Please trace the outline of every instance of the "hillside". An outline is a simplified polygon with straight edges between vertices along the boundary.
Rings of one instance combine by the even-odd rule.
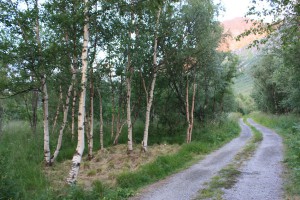
[[[233,19],[224,21],[221,23],[224,29],[224,33],[229,35],[229,36],[225,38],[223,43],[220,45],[219,49],[223,51],[238,51],[241,49],[246,47],[255,40],[259,40],[264,36],[262,35],[256,35],[252,34],[248,36],[244,37],[239,41],[236,40],[236,37],[252,27],[253,25],[254,24],[249,21],[247,24],[246,20],[246,18],[239,17]]]
[[[229,20],[223,21],[222,24],[224,28],[224,33],[231,35],[225,38],[222,44],[220,45],[219,50],[224,51],[231,51],[239,56],[240,61],[240,65],[238,67],[239,76],[234,80],[235,83],[233,88],[236,94],[241,94],[249,96],[251,93],[253,85],[253,80],[251,76],[252,71],[252,67],[259,59],[259,54],[258,56],[259,51],[255,48],[247,48],[249,44],[256,40],[262,39],[263,35],[256,35],[252,34],[246,37],[241,38],[238,42],[236,39],[236,37],[244,32],[245,30],[250,29],[253,24],[249,22],[247,23],[245,18],[236,18]]]

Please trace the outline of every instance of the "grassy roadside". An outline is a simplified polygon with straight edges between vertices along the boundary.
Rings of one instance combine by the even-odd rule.
[[[186,168],[200,159],[201,155],[204,155],[220,147],[238,135],[240,129],[237,123],[232,121],[228,121],[220,126],[208,126],[204,129],[194,131],[195,138],[202,138],[202,140],[199,139],[189,144],[183,144],[180,148],[176,153],[159,156],[153,161],[147,164],[143,165],[138,169],[134,171],[127,170],[120,174],[116,175],[116,185],[111,188],[107,187],[104,187],[104,194],[103,196],[109,199],[125,199],[131,196],[135,193],[141,188],[164,178],[174,173]]]
[[[79,186],[69,187],[62,184],[53,184],[44,172],[51,169],[45,168],[43,164],[43,142],[42,134],[32,135],[28,125],[23,122],[13,122],[8,126],[5,127],[0,139],[0,189],[1,199],[92,199],[125,199],[132,195],[140,188],[161,179],[186,167],[197,161],[200,157],[220,147],[238,135],[240,129],[236,120],[225,120],[221,123],[214,122],[203,127],[195,127],[193,134],[193,140],[195,141],[190,144],[183,144],[178,148],[179,144],[175,144],[176,152],[170,151],[164,155],[158,151],[159,156],[150,153],[149,156],[155,156],[152,161],[147,164],[142,163],[134,170],[125,163],[125,168],[116,173],[112,172],[107,177],[114,179],[115,184],[108,184],[104,178],[93,180],[92,177],[97,176],[100,171],[106,172],[106,170],[95,170],[90,167],[95,166],[99,166],[100,162],[96,159],[94,164],[88,162],[84,162],[80,173],[87,171],[87,178],[92,178],[87,180],[91,182],[90,190],[86,190]],[[117,163],[113,163],[113,160],[119,162],[123,159],[113,159],[113,154],[106,154],[110,169],[117,168]],[[64,161],[61,156],[61,161],[57,162],[51,170],[61,171]],[[64,151],[69,152],[74,147],[73,146],[63,146]],[[159,148],[162,144],[157,144],[149,148]],[[172,145],[167,144],[166,146],[172,148]],[[128,157],[122,160],[128,161]],[[69,137],[67,133],[65,140]],[[64,176],[60,181],[64,181]],[[107,158],[102,157],[99,160]],[[126,157],[125,152],[123,157]]]
[[[194,199],[198,200],[205,199],[214,199],[221,200],[223,195],[223,189],[228,189],[232,187],[233,187],[241,173],[239,169],[240,169],[244,162],[248,160],[254,153],[257,147],[262,140],[263,138],[262,133],[258,131],[255,127],[251,126],[244,118],[244,122],[250,127],[253,135],[251,140],[248,143],[235,157],[232,163],[231,163],[221,170],[218,174],[219,175],[214,176],[211,181],[207,183],[206,187],[202,190],[200,190],[198,196]]]
[[[282,136],[285,148],[284,157],[284,163],[286,167],[287,171],[287,175],[285,178],[285,191],[287,199],[300,199],[300,117],[295,115],[282,115],[280,116],[276,115],[272,115],[256,112],[250,115],[255,121],[265,126],[275,130],[279,134]]]

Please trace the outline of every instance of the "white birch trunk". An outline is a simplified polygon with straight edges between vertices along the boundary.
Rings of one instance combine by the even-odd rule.
[[[112,101],[112,113],[111,128],[111,139],[113,138],[114,134],[114,128],[115,114],[114,116],[115,112],[114,114],[115,110],[115,103],[114,92],[114,88],[112,78],[112,72],[110,72],[110,79],[111,85],[111,89],[112,97],[111,95]]]
[[[100,89],[98,89],[99,99],[99,109],[100,121],[99,119],[100,125],[100,150],[103,150],[104,149],[103,140],[103,113],[102,102],[102,98],[101,94]]]
[[[153,100],[153,96],[155,85],[157,73],[157,46],[158,40],[157,31],[160,18],[161,8],[160,8],[157,14],[156,28],[155,31],[154,42],[153,65],[153,77],[149,93],[149,97],[147,102],[146,115],[144,133],[144,135],[142,143],[142,151],[146,152],[147,151],[148,141],[148,132],[150,120],[150,113],[152,105]],[[146,95],[148,95],[147,93]]]
[[[48,114],[49,116],[48,107],[48,95],[46,81],[46,76],[44,75],[42,79],[42,84],[43,100],[43,119],[44,137],[44,159],[47,166],[51,165],[51,160],[50,147],[49,143],[50,143],[49,133],[49,129]]]
[[[85,15],[84,34],[83,42],[82,55],[82,68],[81,75],[82,73],[81,86],[82,91],[81,93],[79,101],[78,122],[78,142],[76,150],[76,152],[73,157],[72,162],[72,167],[69,173],[69,177],[67,179],[67,183],[70,184],[75,184],[76,182],[79,171],[81,161],[83,152],[84,150],[84,123],[85,109],[86,87],[87,74],[88,58],[88,54],[89,32],[89,26],[88,21],[89,23],[88,8],[88,0],[84,0],[85,4],[84,15]]]
[[[127,149],[127,153],[130,154],[131,154],[133,150],[132,131],[131,112],[131,82],[132,70],[130,53],[131,47],[131,31],[129,28],[128,36],[130,41],[128,47],[128,60],[126,72],[127,72],[126,77],[126,85],[127,89],[126,106],[127,124],[128,134]],[[131,1],[131,26],[133,23],[133,7],[132,9],[133,4],[132,0]],[[114,143],[115,145],[115,140]]]
[[[90,78],[90,108],[89,125],[89,135],[88,139],[89,139],[88,154],[88,158],[90,161],[93,157],[93,133],[94,113],[93,98],[94,94],[93,79],[93,70],[91,67]]]
[[[49,120],[48,118],[49,114],[48,107],[48,100],[49,102],[48,96],[46,80],[46,74],[43,74],[41,81],[42,82],[43,102],[43,117],[44,137],[44,159],[46,163],[47,166],[51,165],[51,156],[50,147],[49,128]],[[36,25],[35,29],[36,37],[36,41],[38,45],[38,54],[39,52],[38,59],[38,64],[41,65],[41,52],[42,54],[40,35],[39,19],[37,16],[36,21]],[[35,0],[35,8],[37,12],[39,12],[38,5],[38,0]]]
[[[59,153],[60,149],[62,145],[62,140],[64,129],[66,125],[68,116],[69,107],[70,99],[73,88],[74,82],[76,78],[76,73],[73,66],[72,67],[72,74],[73,72],[72,78],[72,82],[69,87],[68,90],[66,98],[66,100],[64,108],[63,118],[63,122],[60,129],[59,134],[57,145],[56,149],[51,159],[51,163],[53,163],[57,157]]]
[[[74,89],[73,95],[72,110],[72,122],[71,129],[72,141],[73,141],[75,133],[74,134],[75,126],[75,109],[77,96],[76,89]]]
[[[187,78],[186,91],[186,113],[188,126],[187,128],[186,139],[186,143],[190,143],[192,139],[192,135],[194,120],[194,112],[195,102],[196,88],[196,84],[195,79],[194,77],[193,87],[193,91],[192,102],[191,111],[189,111],[189,91],[188,93],[189,87],[188,80]]]
[[[127,122],[128,134],[128,138],[127,153],[130,154],[131,154],[133,150],[132,134],[132,130],[131,113],[131,73],[128,78],[128,76],[126,77],[127,89],[127,106],[126,110],[127,114]],[[129,65],[128,67],[129,69],[127,70],[131,70]]]
[[[60,94],[59,101],[57,107],[55,116],[52,129],[52,135],[54,132],[56,127],[57,121],[57,119],[59,115],[61,103],[63,98],[62,89],[61,84],[60,86]]]
[[[118,144],[118,140],[121,133],[124,125],[125,125],[126,121],[121,124],[120,122],[117,128],[119,130],[117,130],[113,144],[113,145],[117,145]]]
[[[195,104],[196,88],[197,86],[194,79],[193,88],[193,94],[192,101],[191,116],[191,124],[189,138],[189,142],[193,141],[192,140],[192,134],[194,122],[194,110]]]
[[[190,120],[189,107],[189,85],[188,78],[187,76],[186,87],[186,116],[188,125],[187,129],[186,138],[186,143],[189,143],[190,126],[191,122]]]

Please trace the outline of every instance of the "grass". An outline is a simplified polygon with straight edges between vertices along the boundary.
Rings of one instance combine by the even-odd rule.
[[[32,198],[34,199],[41,195],[35,192],[38,191],[43,191],[44,194],[48,192],[44,190],[48,187],[48,182],[41,169],[42,167],[43,152],[41,144],[37,137],[33,137],[30,130],[29,125],[23,122],[13,121],[9,125],[3,128],[4,129],[0,139],[0,199],[28,199]]]
[[[284,163],[286,167],[287,171],[287,175],[285,178],[285,190],[287,199],[300,199],[300,117],[292,114],[286,115],[273,115],[256,112],[251,114],[251,117],[257,122],[263,125],[273,129],[282,136],[285,148],[284,157]]]
[[[6,126],[4,128],[0,138],[0,199],[113,199],[125,199],[132,195],[140,188],[163,178],[169,175],[187,167],[198,160],[203,155],[213,151],[237,136],[240,130],[236,120],[224,120],[221,122],[212,122],[205,125],[195,125],[192,143],[180,145],[176,144],[179,138],[184,142],[185,130],[177,129],[181,132],[169,135],[162,132],[156,133],[153,128],[149,137],[157,137],[154,139],[150,139],[149,153],[145,154],[141,154],[139,145],[134,146],[136,152],[131,157],[126,155],[126,145],[122,144],[108,148],[104,151],[95,152],[95,158],[91,161],[87,161],[84,157],[79,177],[78,185],[73,187],[68,187],[64,182],[71,165],[70,160],[74,152],[76,143],[71,141],[71,137],[67,129],[63,141],[63,145],[56,164],[51,167],[44,167],[43,160],[43,136],[39,130],[37,135],[31,135],[29,126],[23,122],[12,122]],[[53,151],[56,143],[55,134],[51,136],[51,150]],[[99,141],[96,133],[94,139],[96,149]],[[140,130],[142,125],[137,124],[135,131]],[[120,143],[121,143],[126,132],[121,134]],[[139,140],[138,133],[135,132],[135,137],[137,141]],[[109,136],[105,143],[107,147],[110,140]],[[163,130],[163,127],[158,127],[158,130]],[[234,115],[230,118],[238,117]]]
[[[252,139],[248,143],[235,157],[232,163],[231,163],[224,168],[218,172],[218,175],[214,176],[211,180],[210,182],[206,183],[206,187],[204,189],[200,190],[197,197],[196,198],[197,200],[204,199],[212,199],[221,200],[223,195],[223,189],[228,189],[232,187],[233,187],[241,173],[240,170],[241,166],[253,155],[258,145],[262,140],[263,138],[262,133],[257,130],[257,129],[246,122],[246,118],[244,118],[245,123],[251,128],[253,134]]]

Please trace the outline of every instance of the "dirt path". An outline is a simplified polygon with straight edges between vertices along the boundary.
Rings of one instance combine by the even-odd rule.
[[[239,199],[248,200],[252,199],[269,200],[276,200],[283,199],[282,180],[281,176],[283,171],[282,165],[281,163],[283,159],[282,142],[281,137],[279,136],[273,131],[267,128],[256,123],[250,119],[248,122],[263,134],[263,140],[260,145],[257,149],[254,155],[244,166],[241,170],[242,174],[237,182],[234,187],[228,190],[225,190],[224,199],[233,200],[241,200]]]
[[[141,191],[139,195],[130,199],[134,200],[140,199],[145,200],[185,200],[192,199],[196,195],[199,190],[203,188],[203,184],[208,181],[220,170],[232,161],[233,158],[246,143],[251,136],[251,129],[247,126],[240,119],[240,125],[242,129],[241,133],[239,137],[233,140],[218,150],[210,154],[198,163],[183,171],[157,183],[153,184]]]

